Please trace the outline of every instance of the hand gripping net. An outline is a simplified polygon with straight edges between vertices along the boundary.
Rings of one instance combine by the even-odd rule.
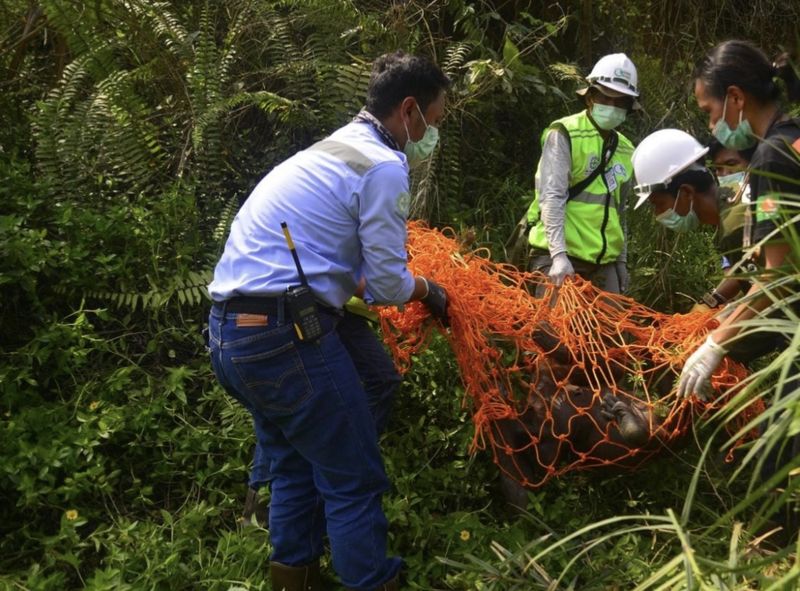
[[[548,284],[545,276],[490,261],[486,251],[462,252],[452,231],[441,232],[411,221],[408,239],[409,266],[414,273],[434,279],[448,292],[451,329],[445,334],[454,352],[466,390],[465,403],[471,406],[475,428],[473,449],[490,448],[501,470],[524,486],[535,488],[571,470],[610,467],[636,468],[666,446],[675,446],[688,433],[693,415],[720,408],[747,373],[742,366],[725,358],[712,379],[712,402],[679,398],[674,388],[683,363],[716,324],[709,313],[666,315],[652,310],[627,297],[603,292],[584,280],[567,281],[559,290]],[[391,306],[379,309],[384,338],[401,372],[408,371],[413,356],[427,346],[433,326],[425,306],[415,301],[401,311]],[[739,416],[737,429],[761,410],[752,405],[750,411]],[[547,286],[543,298],[532,295],[540,285]]]

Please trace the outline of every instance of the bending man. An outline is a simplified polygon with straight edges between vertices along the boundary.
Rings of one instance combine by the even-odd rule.
[[[381,496],[389,486],[380,455],[375,421],[364,386],[339,328],[344,303],[361,288],[366,303],[398,304],[421,299],[435,316],[446,323],[446,293],[430,279],[413,276],[407,268],[406,224],[409,202],[408,167],[430,156],[436,145],[449,80],[437,66],[425,59],[398,52],[376,59],[370,81],[366,107],[352,122],[276,167],[258,184],[237,215],[209,290],[214,301],[209,322],[212,365],[221,384],[253,414],[258,445],[269,460],[271,487],[269,526],[273,551],[271,558],[272,588],[288,591],[320,590],[319,565],[325,532],[329,539],[334,569],[347,589],[366,591],[397,589],[401,558],[387,556],[387,521],[381,509]],[[317,309],[290,288],[303,283],[280,226],[286,221]]]

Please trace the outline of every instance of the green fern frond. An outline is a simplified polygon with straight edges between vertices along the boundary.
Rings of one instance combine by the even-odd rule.
[[[133,16],[147,25],[168,48],[181,52],[185,52],[190,35],[185,27],[172,12],[173,6],[166,2],[147,2],[140,0],[129,0],[123,3]]]
[[[185,276],[174,277],[173,283],[165,286],[154,286],[146,292],[112,292],[105,290],[92,290],[84,294],[84,297],[101,301],[111,306],[131,312],[159,310],[177,301],[179,306],[195,307],[210,300],[206,288],[212,279],[213,269],[205,269],[198,271],[188,271]]]
[[[233,220],[239,208],[239,203],[237,198],[233,197],[228,200],[220,214],[219,218],[212,234],[212,239],[222,247],[227,236]]]
[[[558,80],[575,82],[580,83],[584,81],[584,77],[580,70],[576,65],[558,62],[548,65],[548,71]]]
[[[328,100],[332,103],[338,105],[348,118],[354,116],[362,107],[369,82],[371,69],[371,63],[361,60],[356,60],[351,63],[332,67],[328,75],[331,91]]]
[[[94,15],[91,11],[86,11],[82,3],[66,2],[62,0],[40,0],[40,4],[49,25],[65,38],[70,49],[77,55],[90,51],[95,43],[93,35]]]
[[[268,91],[259,91],[257,92],[241,92],[233,96],[226,98],[218,103],[209,107],[198,119],[192,132],[192,140],[196,150],[201,151],[206,140],[205,134],[208,127],[218,122],[222,115],[238,107],[249,104],[257,107],[265,113],[271,115],[276,115],[278,120],[286,121],[294,110],[300,108],[296,101],[290,100]]]
[[[465,64],[473,48],[473,44],[469,42],[458,42],[448,47],[445,51],[445,57],[442,66],[445,73],[452,78],[456,76],[460,70]]]
[[[461,199],[464,177],[461,164],[461,143],[460,124],[456,117],[447,118],[442,127],[441,139],[435,157],[427,163],[416,168],[412,173],[413,189],[412,194],[411,217],[434,221],[433,218],[441,218],[447,203],[458,203]]]
[[[233,66],[238,58],[238,50],[247,31],[249,22],[253,15],[252,7],[250,3],[245,3],[234,16],[230,24],[224,40],[222,44],[222,50],[219,62],[221,80],[228,80],[232,73]]]

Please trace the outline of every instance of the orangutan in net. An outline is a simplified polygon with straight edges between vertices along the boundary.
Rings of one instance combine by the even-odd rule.
[[[674,384],[687,357],[716,325],[712,313],[668,314],[657,312],[623,295],[608,294],[578,277],[555,288],[544,275],[528,273],[491,260],[490,253],[465,249],[450,232],[431,229],[418,222],[408,223],[409,267],[416,273],[434,278],[448,293],[448,327],[435,325],[447,340],[455,356],[465,388],[465,404],[471,408],[475,429],[473,449],[491,450],[513,503],[524,507],[527,489],[539,488],[551,478],[576,470],[618,468],[635,469],[664,448],[684,445],[696,413],[721,408],[746,376],[746,369],[725,359],[711,381],[715,396],[706,401],[678,396]],[[411,304],[402,310],[385,308],[380,313],[382,333],[400,371],[409,370],[416,355],[430,344],[434,329],[424,306]],[[735,433],[761,411],[754,405],[732,428]]]
[[[653,450],[660,446],[656,432],[661,421],[654,408],[628,393],[617,389],[616,395],[609,387],[592,388],[586,372],[576,369],[575,361],[546,323],[539,323],[532,337],[547,354],[536,365],[536,374],[518,390],[528,390],[528,394],[522,397],[506,396],[514,411],[509,418],[496,420],[491,423],[495,445],[495,459],[500,468],[503,493],[513,506],[524,508],[527,502],[526,488],[536,488],[554,472],[567,465],[605,469],[636,467],[641,461],[641,455],[632,450]],[[665,396],[673,386],[671,380],[661,379],[656,390]],[[624,384],[625,375],[621,368],[613,371],[611,378],[614,383]]]

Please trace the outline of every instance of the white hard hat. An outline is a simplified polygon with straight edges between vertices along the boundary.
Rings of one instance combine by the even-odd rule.
[[[595,83],[628,96],[639,97],[638,84],[638,76],[636,68],[632,61],[623,53],[617,53],[604,56],[597,61],[589,75],[586,79],[590,84]]]
[[[691,135],[681,130],[675,129],[662,129],[647,136],[633,152],[632,161],[637,184],[634,189],[638,199],[633,209],[638,208],[649,196],[653,191],[662,190],[671,182],[676,175],[689,169],[702,157],[708,152],[708,147],[704,147]],[[705,167],[698,167],[699,171]]]

